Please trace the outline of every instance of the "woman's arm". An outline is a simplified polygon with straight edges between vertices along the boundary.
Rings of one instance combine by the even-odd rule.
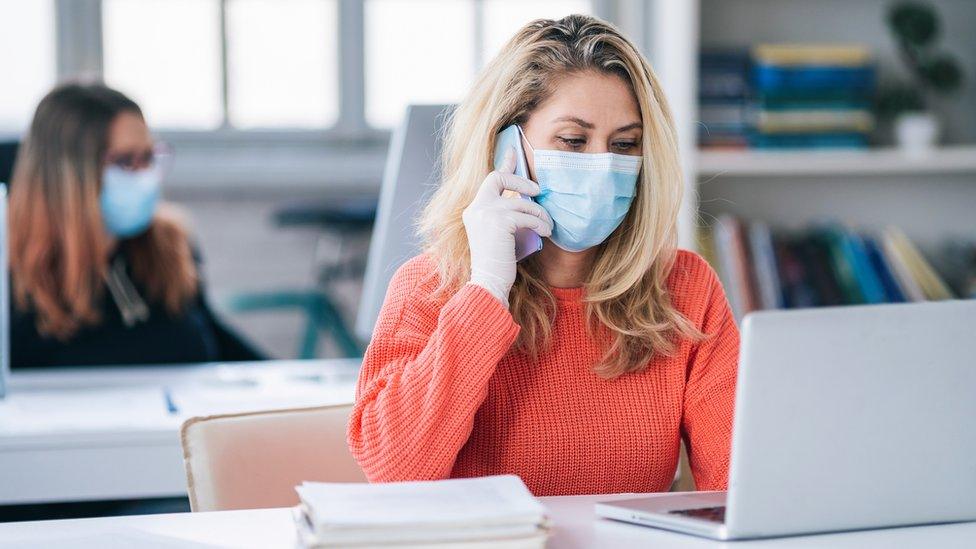
[[[682,427],[690,464],[697,490],[725,490],[727,486],[732,424],[734,408],[739,342],[739,332],[721,284],[713,270],[702,261],[707,277],[708,298],[701,327],[707,338],[698,344],[691,352],[688,379],[686,383]]]
[[[471,433],[475,414],[487,395],[488,382],[500,360],[514,342],[519,330],[506,307],[483,287],[466,284],[440,308],[428,298],[432,285],[424,283],[433,267],[429,259],[419,256],[401,267],[393,278],[371,342],[366,352],[358,384],[356,401],[349,423],[348,441],[352,452],[370,481],[391,481],[447,478],[459,453]]]

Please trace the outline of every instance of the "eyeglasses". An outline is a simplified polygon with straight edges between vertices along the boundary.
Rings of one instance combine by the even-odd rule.
[[[136,152],[127,152],[107,155],[105,163],[106,165],[118,167],[128,171],[133,171],[143,169],[158,164],[167,170],[172,157],[172,153],[170,147],[164,143],[157,143],[152,149]]]

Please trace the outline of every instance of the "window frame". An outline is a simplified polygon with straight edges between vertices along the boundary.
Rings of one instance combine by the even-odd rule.
[[[337,0],[338,16],[338,44],[339,116],[331,127],[319,129],[282,128],[256,129],[239,129],[229,126],[227,112],[228,105],[226,4],[231,0],[219,0],[221,15],[221,92],[223,119],[221,127],[211,130],[158,129],[154,132],[162,139],[172,144],[184,159],[173,174],[177,187],[181,183],[198,187],[199,183],[221,185],[217,177],[202,179],[192,174],[204,163],[221,162],[219,154],[238,155],[250,150],[257,154],[265,153],[269,147],[277,149],[275,157],[280,164],[293,164],[286,151],[294,148],[297,165],[312,166],[317,164],[306,155],[348,151],[350,147],[360,147],[373,162],[371,179],[379,179],[391,130],[370,126],[366,118],[365,45],[365,0]],[[57,72],[58,81],[70,78],[101,79],[103,75],[102,0],[55,0]],[[235,174],[236,181],[247,186],[258,185],[283,172],[294,176],[294,170],[269,165],[269,170]],[[475,0],[475,66],[478,71],[485,61],[480,47],[484,39],[484,0]],[[623,5],[642,0],[591,0],[594,14],[612,21]],[[354,182],[363,176],[348,168],[345,173],[330,173],[329,182]],[[300,180],[316,180],[312,174],[301,174]]]

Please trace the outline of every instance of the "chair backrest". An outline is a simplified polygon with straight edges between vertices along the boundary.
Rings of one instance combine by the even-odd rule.
[[[352,405],[331,406],[190,418],[182,425],[181,433],[190,502],[192,511],[209,511],[293,506],[299,502],[294,487],[304,481],[361,482],[367,480],[346,445],[346,427]]]

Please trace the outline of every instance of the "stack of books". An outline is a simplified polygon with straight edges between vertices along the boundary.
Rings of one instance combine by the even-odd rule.
[[[738,320],[752,310],[953,299],[958,294],[901,230],[891,227],[877,233],[857,232],[838,225],[825,225],[798,232],[774,232],[762,221],[745,222],[730,215],[723,215],[701,234],[700,248],[721,279],[734,314]]]
[[[715,149],[743,149],[748,147],[753,124],[751,111],[752,85],[750,81],[751,63],[749,52],[742,50],[720,50],[716,49],[703,51],[700,56],[699,113],[700,121],[698,130],[699,144],[702,148]]]
[[[535,499],[517,476],[504,475],[480,478],[370,484],[362,483],[328,483],[306,482],[296,488],[301,502],[294,512],[300,542],[305,547],[380,547],[394,545],[398,547],[433,547],[443,549],[474,549],[485,547],[508,549],[534,549],[544,547],[549,530],[544,507]]]
[[[865,148],[874,125],[870,104],[875,85],[875,71],[869,50],[861,46],[764,44],[755,46],[752,51],[754,89],[756,96],[756,118],[752,146],[764,149],[797,148]]]

